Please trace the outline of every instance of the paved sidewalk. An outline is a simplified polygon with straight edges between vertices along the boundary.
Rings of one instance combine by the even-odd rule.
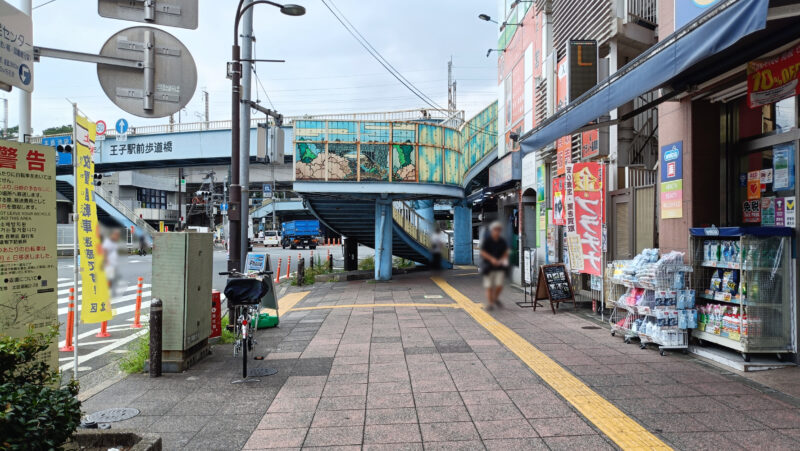
[[[445,272],[437,285],[426,272],[398,277],[388,283],[360,282],[318,284],[304,289],[311,292],[282,317],[280,328],[258,332],[259,348],[268,357],[253,364],[277,368],[279,373],[255,383],[231,385],[241,371],[240,360],[232,358],[229,345],[214,346],[214,354],[185,373],[152,380],[143,375],[130,376],[84,402],[87,413],[110,407],[136,407],[142,414],[113,426],[160,433],[167,449],[233,449],[337,447],[358,449],[611,449],[645,443],[680,449],[800,449],[800,400],[768,389],[769,377],[762,377],[760,384],[688,356],[673,354],[662,357],[654,350],[626,344],[581,311],[574,313],[517,308],[513,303],[522,293],[509,290],[502,296],[507,308],[491,312],[490,318],[472,302],[482,300],[482,289],[473,269]],[[795,385],[777,375],[785,386]]]

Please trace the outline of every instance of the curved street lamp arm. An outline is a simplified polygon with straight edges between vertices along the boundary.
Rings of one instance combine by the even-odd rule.
[[[239,0],[239,4],[237,9],[237,13],[235,18],[234,31],[234,45],[238,44],[238,32],[240,20],[242,15],[250,8],[258,4],[268,4],[282,9],[284,5],[272,1],[266,0],[257,0],[250,3],[243,7],[244,0]]]

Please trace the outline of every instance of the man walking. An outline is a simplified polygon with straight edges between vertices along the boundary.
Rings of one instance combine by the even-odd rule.
[[[503,287],[506,272],[508,268],[508,258],[510,253],[510,249],[506,241],[503,237],[503,225],[499,221],[495,221],[489,226],[489,231],[484,237],[481,243],[480,250],[480,255],[482,259],[481,272],[483,276],[483,280],[484,286],[487,291],[487,309],[492,310],[495,306],[502,307],[499,297]]]

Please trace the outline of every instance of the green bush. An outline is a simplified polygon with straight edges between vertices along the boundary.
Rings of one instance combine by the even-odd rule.
[[[123,358],[119,360],[119,366],[121,370],[129,374],[140,373],[144,370],[145,361],[149,358],[149,331],[143,335],[139,337],[129,346],[128,351]]]
[[[54,327],[49,334],[34,333],[30,332],[24,338],[13,338],[0,335],[0,430],[3,434],[0,438],[0,450],[33,450],[60,449],[77,428],[81,419],[81,403],[76,397],[78,393],[78,382],[73,380],[64,387],[57,388],[60,380],[58,371],[51,370],[43,358],[43,354],[47,352],[51,341],[58,336],[58,328]]]
[[[359,270],[374,270],[375,266],[374,258],[373,256],[369,256],[358,262],[360,263],[358,265]]]
[[[230,344],[235,342],[235,336],[234,332],[228,330],[227,327],[229,323],[229,318],[227,315],[222,318],[221,323],[221,334],[219,342],[221,344]]]

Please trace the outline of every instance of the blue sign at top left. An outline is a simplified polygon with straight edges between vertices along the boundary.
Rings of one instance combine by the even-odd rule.
[[[115,128],[117,133],[120,134],[125,134],[128,132],[129,126],[127,120],[123,119],[119,119],[116,123]]]

